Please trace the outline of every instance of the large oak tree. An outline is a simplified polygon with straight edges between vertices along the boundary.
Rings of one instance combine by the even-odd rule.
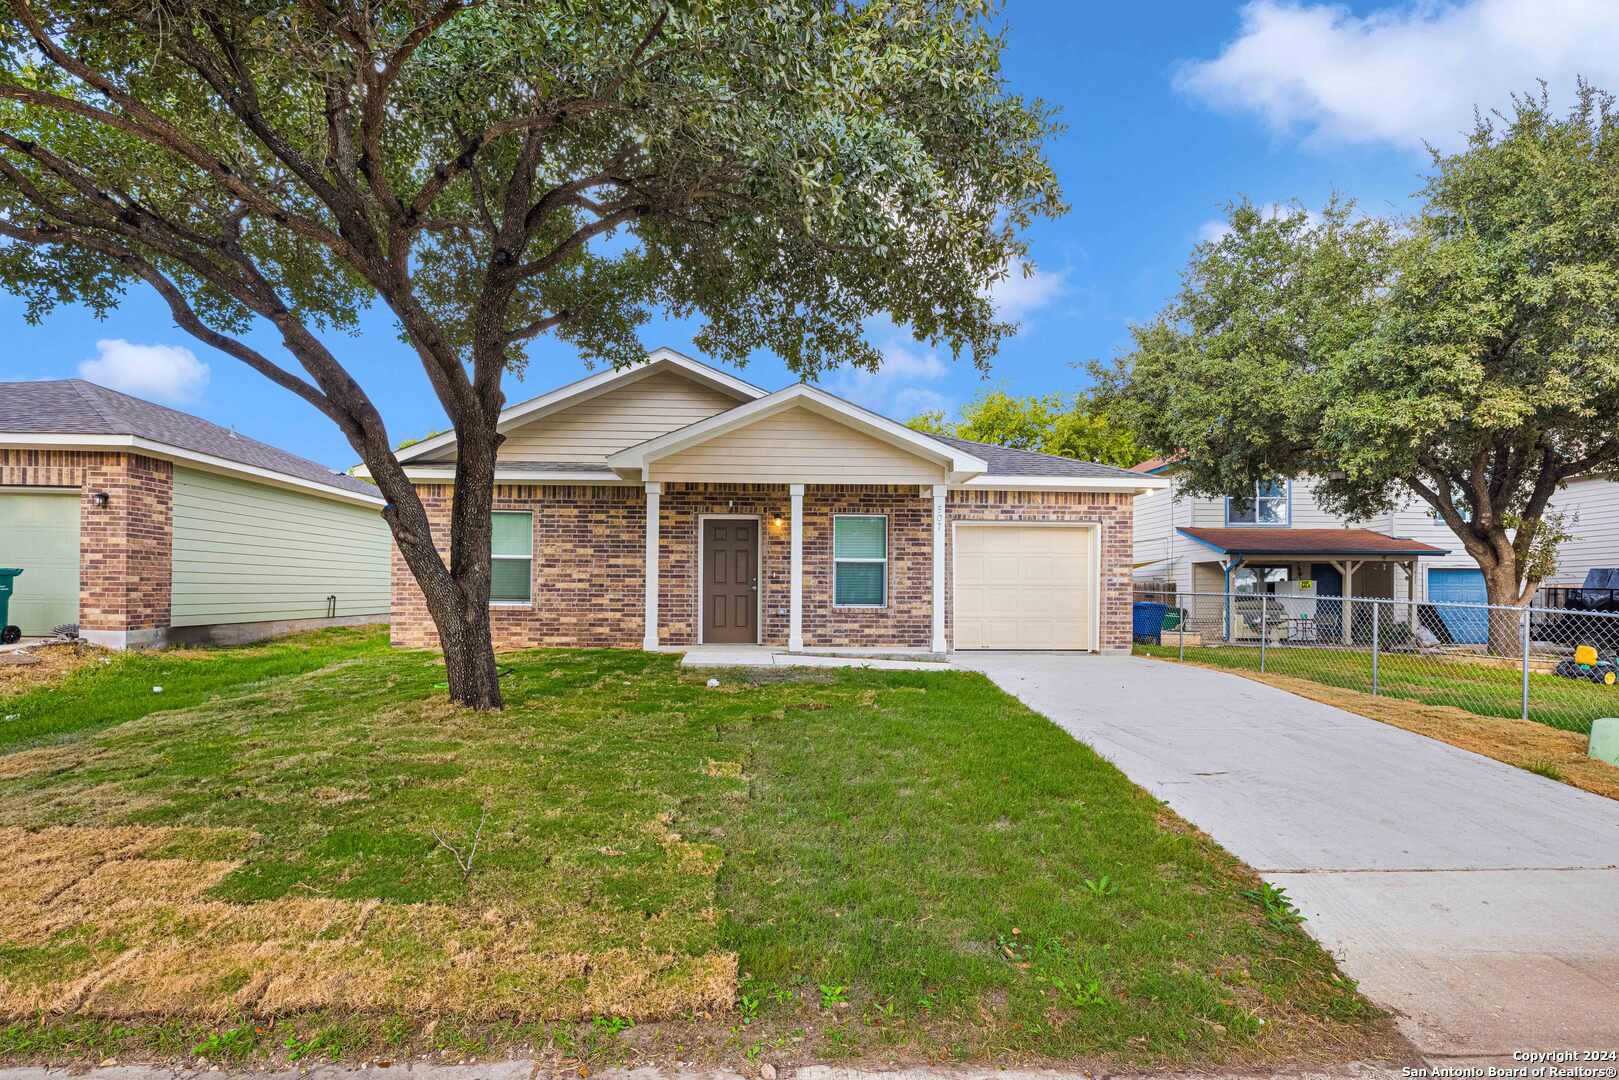
[[[997,320],[984,290],[1026,254],[1019,235],[1035,216],[1061,212],[1058,188],[1041,147],[1053,127],[1049,110],[1006,89],[994,9],[974,0],[189,0],[10,0],[0,47],[0,286],[26,297],[32,319],[66,303],[105,313],[135,284],[157,291],[180,327],[312,404],[340,427],[389,502],[383,513],[438,627],[454,701],[485,708],[501,704],[489,634],[490,504],[504,373],[525,363],[529,341],[546,334],[586,357],[623,365],[644,355],[635,330],[653,310],[703,318],[698,346],[732,363],[769,348],[805,377],[834,364],[878,365],[861,326],[879,313],[982,365],[1010,327]],[[420,364],[459,438],[447,563],[375,406],[327,339],[377,305],[398,324],[400,363]],[[255,345],[264,326],[280,341],[274,350]]]
[[[1180,293],[1155,319],[1134,329],[1135,346],[1112,375],[1111,391],[1133,429],[1155,452],[1179,456],[1189,490],[1208,495],[1242,491],[1279,475],[1316,477],[1322,503],[1348,518],[1367,519],[1415,497],[1432,508],[1481,567],[1491,604],[1527,605],[1552,563],[1544,554],[1560,527],[1548,511],[1559,486],[1580,476],[1619,476],[1619,120],[1610,97],[1582,85],[1578,104],[1565,115],[1553,114],[1544,95],[1518,98],[1510,115],[1480,118],[1461,153],[1435,155],[1418,211],[1406,221],[1363,216],[1339,202],[1314,215],[1297,206],[1269,212],[1244,201],[1232,207],[1227,234],[1194,250]],[[1491,619],[1493,649],[1517,649],[1517,619]]]

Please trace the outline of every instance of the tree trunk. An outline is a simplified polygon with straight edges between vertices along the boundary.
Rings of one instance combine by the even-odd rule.
[[[422,594],[438,635],[446,666],[451,702],[484,711],[503,708],[491,635],[490,617],[492,504],[495,449],[499,441],[492,421],[469,423],[458,442],[458,458],[450,518],[450,555],[448,567],[439,553],[431,524],[414,486],[395,461],[381,461],[371,467],[390,503],[384,511],[398,547]]]
[[[462,592],[463,600],[449,625],[436,620],[448,678],[450,700],[457,704],[477,709],[496,710],[504,707],[498,680],[498,670],[492,645],[488,598],[488,582],[485,578],[482,602]]]
[[[1525,605],[1521,597],[1515,562],[1497,562],[1492,565],[1481,565],[1486,591],[1486,602],[1491,605],[1488,615],[1488,647],[1490,655],[1504,657],[1520,657],[1523,649],[1521,608]]]

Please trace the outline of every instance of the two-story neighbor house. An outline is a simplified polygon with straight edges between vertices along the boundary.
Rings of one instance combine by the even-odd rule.
[[[927,435],[802,383],[771,393],[670,350],[657,350],[640,366],[604,371],[504,411],[495,485],[493,633],[498,647],[589,646],[680,648],[713,643],[809,649],[916,649],[1020,648],[1120,651],[1130,648],[1132,508],[1135,495],[1168,485],[1162,478],[1086,462]],[[416,444],[400,454],[446,547],[456,437],[450,432]],[[418,588],[396,551],[393,576],[393,637],[401,645],[432,645],[435,631]]]
[[[1428,600],[1474,599],[1472,585],[1476,578],[1481,601],[1483,579],[1449,528],[1429,513],[1410,507],[1367,522],[1348,522],[1322,509],[1307,478],[1257,485],[1252,498],[1210,498],[1185,495],[1170,463],[1155,458],[1135,467],[1137,471],[1167,478],[1168,487],[1137,498],[1134,537],[1135,579],[1140,586],[1160,584],[1179,593],[1266,593],[1281,596],[1349,596]]]
[[[1309,478],[1257,485],[1252,498],[1207,498],[1184,495],[1169,463],[1153,458],[1135,469],[1168,479],[1169,487],[1138,497],[1135,510],[1134,557],[1136,582],[1149,590],[1155,583],[1178,592],[1260,592],[1283,595],[1383,597],[1428,602],[1484,604],[1486,597],[1482,574],[1459,540],[1435,513],[1418,501],[1373,520],[1350,522],[1321,508]],[[1574,538],[1560,546],[1558,568],[1548,584],[1579,584],[1591,568],[1619,566],[1619,483],[1586,478],[1572,482],[1554,499],[1553,508],[1571,511]],[[1440,609],[1457,641],[1471,641],[1483,631],[1478,618]]]

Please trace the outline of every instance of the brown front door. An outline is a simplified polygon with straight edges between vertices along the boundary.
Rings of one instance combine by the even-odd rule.
[[[758,522],[753,520],[710,519],[703,521],[702,641],[706,643],[753,643],[757,641],[758,581]]]

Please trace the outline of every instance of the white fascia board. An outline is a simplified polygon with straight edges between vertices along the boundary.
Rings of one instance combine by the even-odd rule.
[[[129,435],[30,433],[0,433],[0,446],[73,450],[123,449],[216,473],[238,477],[290,490],[301,491],[332,499],[377,507],[386,505],[382,495],[370,495],[330,486],[288,474]]]
[[[978,475],[988,469],[985,461],[932,439],[898,423],[847,402],[807,384],[796,384],[661,436],[637,444],[609,456],[607,465],[623,474],[637,474],[657,460],[795,407],[802,407],[923,458],[944,465],[954,480]]]
[[[1140,495],[1167,488],[1169,482],[1156,477],[1143,474],[1138,478],[1110,477],[1079,477],[1063,476],[1053,477],[981,475],[960,484],[953,484],[952,488],[958,490],[984,489],[1121,492]]]
[[[535,486],[563,484],[584,484],[618,486],[634,483],[607,469],[597,470],[546,471],[502,469],[497,466],[494,473],[494,482]],[[405,466],[406,476],[413,481],[434,482],[452,482],[455,476],[454,464],[425,466]]]
[[[667,348],[660,348],[650,353],[644,361],[621,368],[613,368],[598,372],[503,410],[497,421],[497,431],[504,432],[522,422],[527,422],[582,402],[664,370],[679,370],[695,380],[745,402],[765,396],[766,391],[720,370]],[[418,442],[398,452],[402,464],[454,444],[456,437],[453,429]]]

